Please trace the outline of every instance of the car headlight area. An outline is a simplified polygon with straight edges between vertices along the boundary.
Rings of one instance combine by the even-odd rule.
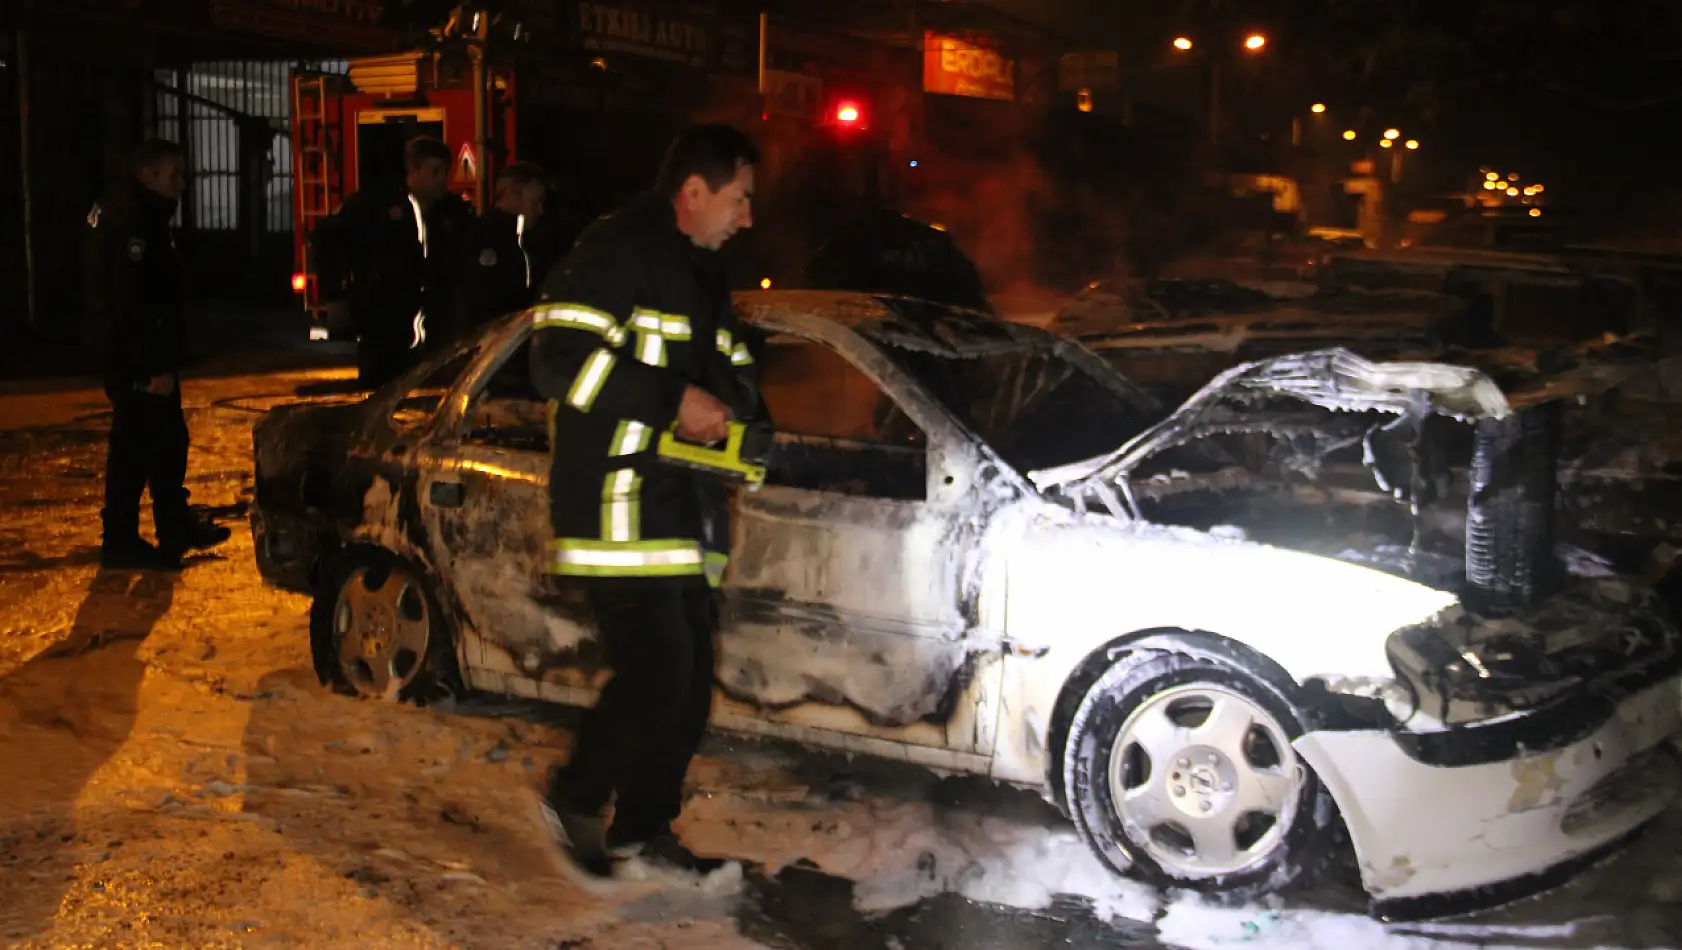
[[[1395,679],[1316,677],[1334,702],[1328,728],[1307,732],[1294,745],[1331,790],[1343,814],[1377,913],[1392,920],[1443,916],[1500,904],[1551,886],[1608,852],[1670,804],[1682,779],[1676,741],[1682,730],[1682,661],[1676,625],[1652,596],[1615,580],[1581,581],[1521,614],[1488,617],[1460,607],[1392,635],[1389,648]]]

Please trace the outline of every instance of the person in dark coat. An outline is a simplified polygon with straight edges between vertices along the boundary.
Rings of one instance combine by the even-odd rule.
[[[495,203],[480,216],[464,244],[461,270],[455,284],[457,297],[456,314],[461,332],[468,333],[501,316],[525,309],[532,304],[536,285],[545,277],[527,247],[528,235],[534,233],[545,212],[546,184],[541,169],[532,163],[516,162],[504,169],[496,178]]]
[[[105,479],[101,564],[107,568],[175,570],[186,551],[211,547],[231,537],[227,528],[201,522],[191,513],[185,481],[189,440],[179,387],[184,335],[185,280],[171,222],[186,184],[184,152],[178,144],[155,138],[139,144],[132,157],[130,173],[89,210],[84,282],[89,334],[100,348],[105,391],[113,409]],[[139,506],[143,491],[151,490],[156,547],[139,536]]]
[[[447,191],[450,150],[437,139],[422,137],[410,140],[405,147],[405,178],[401,185],[379,185],[360,190],[317,227],[312,237],[314,261],[327,321],[333,327],[352,326],[356,330],[359,379],[363,385],[375,389],[407,370],[432,333],[444,340],[453,335],[454,296],[450,286],[459,247],[473,221],[471,204]]]
[[[634,860],[663,872],[694,876],[721,870],[724,862],[694,856],[671,830],[681,808],[684,775],[707,726],[715,677],[716,589],[726,568],[729,546],[727,493],[715,476],[661,463],[654,448],[669,427],[691,442],[710,443],[726,437],[728,422],[761,417],[755,362],[737,320],[718,251],[739,230],[749,227],[757,150],[746,136],[729,126],[709,125],[686,130],[669,149],[654,189],[592,225],[546,280],[533,310],[532,380],[551,403],[551,575],[586,594],[613,677],[582,725],[568,765],[555,771],[538,805],[562,870],[586,886],[613,875],[617,863]],[[616,801],[612,828],[603,830],[600,814],[611,797]]]

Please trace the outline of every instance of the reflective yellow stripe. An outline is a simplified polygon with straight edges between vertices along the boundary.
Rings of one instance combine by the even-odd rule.
[[[703,574],[703,557],[698,543],[686,540],[665,540],[616,543],[569,538],[550,541],[550,573],[573,576],[593,576],[597,577],[674,576]]]
[[[692,327],[689,317],[679,314],[667,314],[644,308],[635,308],[632,312],[631,328],[640,332],[658,333],[668,339],[677,340],[689,340],[692,333]]]
[[[703,571],[710,587],[717,588],[721,586],[729,559],[728,555],[715,552],[706,552],[704,556]]]
[[[604,385],[616,359],[614,355],[606,349],[598,348],[587,358],[567,396],[567,403],[580,411],[588,412]]]
[[[652,430],[650,426],[634,420],[622,420],[618,425],[609,448],[610,456],[622,456],[636,454],[646,450],[651,440]]]
[[[734,348],[730,353],[731,361],[734,366],[742,366],[754,364],[753,358],[747,348],[745,343],[735,344]]]
[[[657,332],[646,332],[638,331],[635,355],[639,361],[652,366],[666,366],[666,352],[664,336]]]
[[[617,543],[634,542],[640,539],[640,477],[631,469],[621,469],[609,473],[603,481],[601,515],[603,540]]]
[[[625,331],[611,315],[595,309],[574,304],[548,304],[532,308],[534,328],[556,327],[586,330],[595,333],[614,346],[622,345],[626,337]]]
[[[729,356],[732,354],[732,348],[733,338],[730,330],[720,329],[716,331],[716,347],[720,353]]]

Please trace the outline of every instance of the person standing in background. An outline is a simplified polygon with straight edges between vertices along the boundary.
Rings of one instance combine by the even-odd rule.
[[[547,189],[541,168],[529,162],[516,162],[508,166],[496,177],[494,205],[481,215],[464,243],[460,270],[455,284],[456,300],[455,311],[460,332],[466,334],[501,316],[528,308],[533,300],[535,286],[545,275],[534,268],[534,261],[525,244],[544,215]]]
[[[176,142],[149,138],[134,150],[128,176],[93,205],[87,216],[88,235],[85,273],[86,313],[90,335],[100,347],[105,391],[113,409],[105,477],[101,566],[112,569],[177,570],[186,551],[214,547],[232,536],[228,528],[199,521],[190,510],[185,482],[189,441],[179,385],[185,332],[185,278],[171,223],[186,184],[184,151]],[[143,491],[151,491],[156,546],[139,536],[139,506]]]
[[[405,175],[402,185],[382,185],[360,190],[318,226],[312,238],[316,272],[330,327],[353,326],[358,336],[357,352],[359,379],[364,386],[375,389],[407,370],[432,333],[446,339],[452,335],[453,295],[449,292],[456,250],[472,223],[472,207],[447,189],[451,155],[442,141],[420,136],[405,145]]]

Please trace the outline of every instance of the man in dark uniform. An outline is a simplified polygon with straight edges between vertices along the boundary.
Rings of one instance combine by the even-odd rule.
[[[752,359],[735,318],[717,252],[738,230],[749,227],[757,150],[745,135],[727,125],[688,129],[670,146],[654,189],[588,228],[565,260],[547,278],[533,313],[532,379],[551,403],[551,574],[582,587],[595,615],[600,640],[614,675],[580,729],[569,765],[553,772],[540,809],[564,872],[587,887],[613,874],[616,863],[634,860],[649,869],[694,877],[720,869],[724,862],[697,858],[672,834],[671,823],[680,813],[684,775],[707,726],[715,676],[714,641],[717,621],[712,590],[722,578],[729,539],[725,488],[712,476],[660,463],[653,450],[660,433],[674,427],[687,440],[709,444],[725,437],[729,420],[757,417],[760,406]],[[603,831],[600,812],[617,795],[613,828]]]
[[[185,551],[217,545],[231,536],[228,528],[200,522],[190,511],[185,483],[189,439],[179,390],[184,331],[184,277],[170,223],[186,183],[183,151],[176,143],[155,139],[140,143],[131,159],[131,174],[96,203],[87,215],[86,306],[89,334],[103,349],[104,388],[113,408],[105,483],[101,564],[107,568],[176,570]],[[140,496],[150,488],[157,547],[144,541],[138,533]]]
[[[544,273],[534,271],[534,262],[526,247],[527,236],[535,230],[545,210],[546,185],[540,168],[528,162],[516,162],[505,168],[497,178],[495,204],[481,216],[463,246],[462,268],[455,285],[457,297],[456,314],[461,332],[466,333],[498,317],[527,308],[532,304],[534,284],[542,279]]]
[[[358,191],[318,226],[313,236],[314,262],[329,325],[354,327],[358,335],[358,368],[361,384],[375,389],[404,372],[427,340],[429,322],[442,338],[449,338],[454,299],[449,287],[458,246],[472,222],[471,205],[446,190],[451,156],[447,147],[436,139],[421,137],[410,140],[405,147],[405,179],[401,185],[377,185]]]

